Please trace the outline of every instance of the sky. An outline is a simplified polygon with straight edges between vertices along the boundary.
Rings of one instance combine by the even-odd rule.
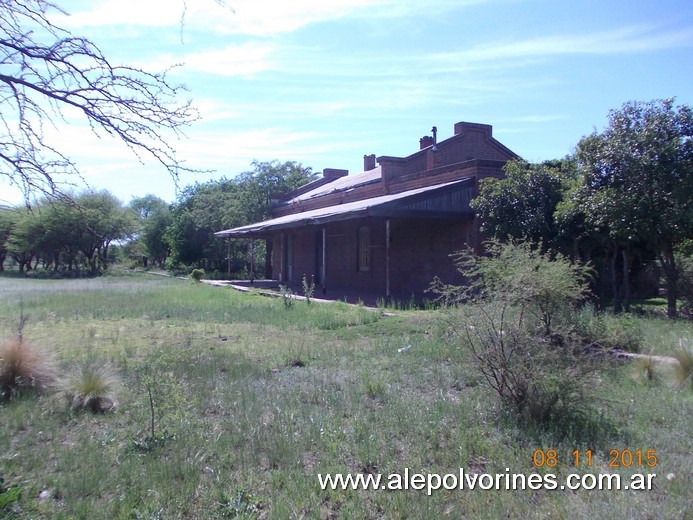
[[[191,99],[201,118],[185,130],[186,138],[171,142],[187,166],[207,172],[181,175],[178,187],[234,175],[252,169],[252,161],[297,161],[319,173],[325,168],[344,168],[355,174],[363,170],[363,155],[407,156],[419,150],[419,139],[437,126],[439,141],[452,136],[454,122],[467,121],[493,125],[493,136],[527,161],[536,162],[570,155],[580,138],[605,127],[609,111],[630,100],[646,101],[676,96],[678,104],[693,104],[693,1],[678,0],[290,0],[56,0],[69,15],[54,14],[54,23],[93,41],[113,63],[131,64],[157,73],[175,65],[169,79],[188,88],[180,100]],[[172,203],[180,191],[165,169],[144,157],[141,162],[120,141],[93,134],[86,121],[69,118],[46,130],[80,169],[89,189],[107,189],[127,204],[132,198],[152,193]],[[19,204],[23,198],[0,177],[0,203]]]

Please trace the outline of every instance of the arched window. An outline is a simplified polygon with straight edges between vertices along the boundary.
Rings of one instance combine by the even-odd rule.
[[[358,271],[365,272],[370,271],[371,263],[371,248],[370,229],[366,226],[361,226],[358,230]]]

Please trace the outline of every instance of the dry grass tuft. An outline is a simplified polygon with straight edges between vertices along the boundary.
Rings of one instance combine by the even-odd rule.
[[[87,364],[77,368],[62,382],[62,389],[71,406],[75,410],[86,408],[95,413],[103,413],[114,410],[116,406],[115,396],[121,384],[120,379],[111,367],[105,366],[97,366],[93,364]]]
[[[681,349],[674,353],[674,356],[678,362],[676,369],[676,375],[677,381],[680,387],[683,387],[689,380],[693,390],[693,353],[688,349],[682,347]]]
[[[0,400],[8,400],[14,394],[23,390],[45,391],[50,389],[56,381],[56,367],[52,355],[46,350],[17,339],[12,339],[0,343]]]
[[[659,378],[656,366],[655,358],[651,355],[639,357],[635,362],[635,367],[636,375],[649,383],[655,383]]]

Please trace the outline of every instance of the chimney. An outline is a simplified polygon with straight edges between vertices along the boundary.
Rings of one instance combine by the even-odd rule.
[[[348,175],[348,170],[341,169],[327,168],[323,168],[323,177],[328,179],[332,181],[341,177]]]
[[[420,150],[422,150],[426,148],[435,144],[435,139],[431,136],[425,136],[420,139]]]
[[[466,122],[459,122],[454,124],[454,135],[459,135],[465,133],[476,131],[484,133],[486,138],[492,138],[492,126],[487,124],[483,124]]]
[[[375,154],[371,154],[369,155],[365,155],[363,156],[364,162],[364,172],[369,171],[375,169],[376,165],[376,158]]]

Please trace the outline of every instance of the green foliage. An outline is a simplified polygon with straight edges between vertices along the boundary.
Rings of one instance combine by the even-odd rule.
[[[641,378],[649,384],[652,384],[659,380],[658,372],[657,372],[655,359],[650,355],[641,357],[635,360],[634,367],[636,377]]]
[[[190,275],[192,279],[199,283],[205,275],[205,271],[202,269],[194,269],[191,273],[191,275]]]
[[[489,256],[477,256],[470,248],[458,253],[453,257],[458,270],[466,279],[468,283],[462,286],[446,285],[436,280],[429,291],[440,294],[444,301],[451,303],[477,299],[492,299],[518,307],[538,320],[543,327],[543,334],[549,338],[554,331],[553,327],[558,320],[565,319],[577,304],[585,300],[589,294],[588,280],[592,272],[588,267],[576,262],[571,262],[560,254],[544,253],[530,242],[511,241],[505,244],[493,239],[484,244]]]
[[[217,504],[220,518],[246,518],[253,517],[255,512],[260,508],[262,502],[257,497],[247,490],[239,489],[236,494],[231,496],[224,492],[220,492]]]
[[[245,267],[249,273],[251,251],[247,241],[232,241],[230,258],[226,243],[213,235],[218,231],[247,224],[268,218],[271,200],[276,194],[288,192],[314,179],[311,169],[294,162],[256,162],[252,163],[253,169],[242,173],[231,179],[218,180],[186,187],[173,206],[170,223],[163,238],[170,249],[173,264],[194,265],[211,271],[216,270],[227,272],[228,268],[227,262],[231,262],[231,272],[239,272]],[[263,274],[265,247],[262,242],[254,249],[256,274]]]
[[[562,161],[548,161],[538,164],[531,164],[521,160],[508,161],[504,167],[505,179],[487,178],[480,180],[480,195],[472,201],[471,206],[482,217],[484,224],[484,230],[494,237],[504,240],[509,238],[522,239],[543,243],[546,247],[556,245],[559,232],[554,216],[557,206],[562,199],[571,179],[576,176],[576,162],[568,158]]]
[[[458,254],[456,258],[457,269],[471,279],[468,286],[446,286],[437,281],[431,288],[450,302],[466,300],[466,304],[452,310],[450,329],[458,339],[462,347],[472,355],[478,369],[504,406],[529,426],[544,428],[559,436],[571,435],[577,440],[582,435],[592,435],[589,420],[593,398],[590,391],[595,375],[593,366],[580,352],[580,345],[575,343],[569,328],[570,317],[576,306],[588,294],[587,279],[590,271],[583,266],[572,264],[560,255],[551,256],[528,243],[490,241],[487,245],[489,256],[479,257],[468,251]]]
[[[382,399],[385,395],[386,391],[386,385],[382,378],[374,377],[371,374],[367,373],[363,376],[363,390],[366,396],[374,400],[378,399]]]
[[[135,215],[108,191],[79,193],[72,202],[49,200],[38,201],[32,208],[22,207],[4,213],[7,237],[5,241],[6,250],[19,266],[20,272],[32,270],[40,261],[47,270],[52,264],[53,272],[83,268],[93,275],[103,272],[109,267],[109,248],[114,241],[123,240],[131,236],[135,228]]]
[[[15,484],[6,487],[3,475],[0,472],[0,512],[10,510],[13,504],[21,499],[22,490],[20,486]]]
[[[285,309],[292,309],[294,305],[295,301],[295,296],[291,288],[285,285],[281,284],[280,283],[279,288],[283,305]]]
[[[673,99],[646,102],[627,102],[620,109],[610,111],[608,127],[601,133],[584,137],[577,145],[577,155],[584,181],[585,194],[583,202],[588,218],[607,233],[611,241],[619,245],[630,246],[642,240],[656,255],[667,282],[668,311],[670,318],[676,315],[678,270],[674,250],[684,240],[693,238],[690,224],[693,220],[693,115],[693,109],[688,105],[675,106]]]
[[[132,443],[133,448],[144,453],[151,453],[157,451],[176,439],[175,435],[170,433],[166,430],[162,431],[157,431],[143,435],[133,440]]]
[[[168,349],[164,346],[160,346],[150,353],[146,358],[135,365],[135,372],[146,403],[148,422],[146,429],[148,432],[134,441],[135,447],[147,451],[165,444],[175,438],[174,427],[183,421],[189,404],[180,380],[175,377],[175,371],[179,366],[182,360],[182,355],[174,349]]]
[[[307,304],[310,304],[314,293],[315,287],[315,282],[313,277],[311,277],[311,281],[309,283],[306,276],[304,273],[302,280],[302,285],[304,297]]]
[[[629,315],[616,315],[606,312],[597,312],[592,305],[585,305],[576,311],[573,315],[572,323],[575,331],[585,344],[590,346],[608,349],[620,349],[630,352],[636,353],[640,351],[644,340],[644,332],[639,319]]]
[[[170,249],[165,237],[167,229],[172,223],[172,214],[169,205],[161,199],[152,195],[132,199],[129,206],[137,214],[139,231],[137,239],[131,243],[131,258],[139,262],[143,256],[147,258],[147,263],[158,264],[160,268],[164,268],[167,259],[170,253]],[[141,247],[133,247],[135,243]]]

